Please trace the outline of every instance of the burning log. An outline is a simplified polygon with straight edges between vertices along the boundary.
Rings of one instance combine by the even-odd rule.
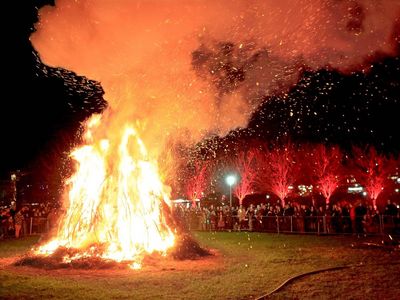
[[[85,251],[62,247],[57,248],[55,252],[48,256],[29,254],[14,263],[15,266],[27,266],[46,269],[64,269],[68,268],[77,269],[125,269],[129,268],[138,269],[142,266],[132,261],[123,261],[119,262],[111,259],[106,259],[101,257],[101,253],[105,250],[103,245],[92,245]],[[177,236],[176,245],[165,255],[154,253],[146,255],[142,259],[144,263],[153,264],[149,261],[168,259],[181,260],[195,260],[212,254],[209,251],[201,247],[192,237],[189,233],[182,233]]]
[[[59,247],[55,252],[48,256],[42,256],[31,254],[26,256],[14,263],[15,266],[27,266],[46,269],[61,269],[65,268],[82,269],[115,269],[128,268],[129,264],[125,263],[119,263],[113,260],[108,259],[104,259],[95,255],[84,255],[80,250],[76,249],[68,249],[63,247]],[[92,249],[98,248],[98,245],[93,245]]]

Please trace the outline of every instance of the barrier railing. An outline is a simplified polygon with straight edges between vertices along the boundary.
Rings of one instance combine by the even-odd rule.
[[[49,230],[49,223],[48,218],[38,217],[32,217],[28,219],[29,225],[29,233],[30,235],[34,234],[38,234],[47,233]]]
[[[400,218],[394,216],[376,215],[373,217],[358,217],[354,218],[339,216],[267,216],[256,218],[239,220],[236,216],[231,217],[227,216],[223,218],[223,222],[217,218],[205,218],[198,214],[189,214],[181,217],[183,218],[181,224],[184,224],[188,230],[198,230],[202,231],[213,230],[233,230],[238,231],[240,230],[279,233],[300,233],[323,234],[366,234],[370,235],[385,234],[389,234],[400,235]]]
[[[354,218],[339,216],[269,216],[249,219],[247,218],[241,220],[236,216],[225,216],[222,220],[217,218],[205,218],[201,215],[196,213],[191,213],[179,216],[180,220],[180,224],[190,230],[206,231],[223,230],[268,232],[273,233],[298,233],[321,234],[353,234],[380,235],[387,234],[400,235],[400,218],[395,216],[377,215],[371,218],[367,217],[358,217]],[[21,235],[30,235],[47,233],[52,228],[48,218],[42,217],[32,217],[24,219]]]

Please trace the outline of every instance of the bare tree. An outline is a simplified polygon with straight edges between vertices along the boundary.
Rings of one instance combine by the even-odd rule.
[[[192,200],[194,206],[195,205],[196,199],[200,199],[207,188],[209,184],[210,165],[207,161],[196,161],[190,169],[190,174],[186,181],[186,194],[188,198]]]
[[[288,195],[290,191],[290,186],[293,185],[298,175],[299,168],[295,160],[296,152],[296,148],[292,143],[288,142],[284,146],[279,148],[275,148],[268,153],[267,165],[269,169],[268,174],[268,179],[266,183],[269,189],[278,196],[281,201],[283,207],[285,204],[285,200]]]
[[[257,181],[260,176],[259,172],[260,160],[263,156],[261,151],[254,147],[247,150],[239,152],[233,163],[234,168],[239,175],[240,173],[240,179],[235,186],[233,190],[234,195],[239,199],[239,204],[242,205],[244,199],[247,195],[252,194],[256,186]]]
[[[311,161],[307,162],[312,168],[313,176],[318,189],[324,197],[327,205],[330,201],[330,198],[335,190],[337,189],[341,180],[342,168],[342,154],[339,148],[333,146],[329,148],[322,144],[319,144],[308,151],[311,156]]]
[[[376,201],[378,197],[383,190],[387,182],[390,171],[390,160],[382,154],[377,153],[376,149],[372,146],[364,150],[357,147],[353,147],[353,161],[352,166],[354,166],[356,173],[356,177],[361,183],[364,187],[370,199],[373,206],[376,207]]]

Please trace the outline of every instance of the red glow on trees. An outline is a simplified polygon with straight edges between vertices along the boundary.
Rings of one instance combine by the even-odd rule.
[[[191,169],[191,175],[186,181],[185,188],[187,197],[192,201],[194,207],[196,204],[196,199],[200,199],[207,187],[209,183],[210,166],[204,162],[196,162]]]
[[[364,151],[357,147],[353,147],[353,161],[357,171],[356,175],[359,180],[364,187],[371,200],[373,206],[376,208],[376,201],[378,197],[383,190],[388,177],[390,171],[389,160],[384,156],[378,153],[374,147],[369,147],[368,151]]]
[[[333,193],[338,187],[339,180],[338,176],[337,176],[333,174],[326,174],[320,179],[318,183],[318,187],[322,194],[325,198],[326,204],[329,204],[330,200],[330,198]]]
[[[295,147],[292,143],[288,143],[282,148],[275,148],[271,151],[268,154],[267,162],[269,170],[267,173],[268,174],[267,187],[280,198],[283,207],[285,204],[285,200],[288,195],[290,191],[290,187],[295,181],[297,177],[299,169],[295,161],[296,151]]]
[[[237,173],[240,174],[240,179],[236,184],[233,189],[233,194],[239,199],[239,203],[241,206],[245,197],[253,192],[257,181],[260,175],[259,172],[258,163],[263,154],[256,148],[251,148],[250,150],[244,151],[239,152],[239,153],[233,162],[233,165]]]
[[[318,146],[313,146],[313,150],[310,150],[310,154],[312,157],[312,162],[308,162],[312,164],[312,171],[315,183],[317,184],[318,189],[324,197],[327,205],[330,201],[330,198],[335,190],[338,188],[341,178],[340,179],[342,163],[341,165],[342,153],[338,147],[331,147],[329,148],[322,144],[316,145]]]

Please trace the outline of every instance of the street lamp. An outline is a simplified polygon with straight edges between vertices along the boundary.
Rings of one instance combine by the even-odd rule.
[[[226,178],[226,183],[229,185],[230,189],[230,210],[232,207],[232,187],[236,182],[236,177],[233,175],[228,175]]]

